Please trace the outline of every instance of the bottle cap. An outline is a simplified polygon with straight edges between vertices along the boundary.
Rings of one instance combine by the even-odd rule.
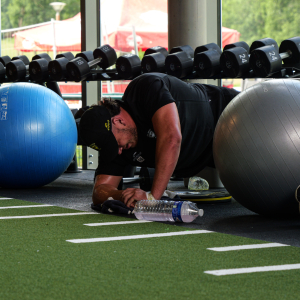
[[[204,214],[204,210],[203,209],[199,209],[198,212],[198,214],[201,218]]]

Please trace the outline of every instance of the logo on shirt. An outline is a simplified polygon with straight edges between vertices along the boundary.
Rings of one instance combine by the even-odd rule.
[[[147,133],[147,137],[152,138],[156,138],[156,136],[154,132],[150,129],[149,129]]]
[[[88,146],[98,151],[99,151],[102,149],[100,148],[94,143]]]
[[[137,153],[136,151],[133,155],[133,161],[138,161],[140,163],[144,162],[146,160],[141,156],[141,152]]]
[[[106,124],[105,122],[105,126],[108,131],[110,131],[110,122],[108,119]]]

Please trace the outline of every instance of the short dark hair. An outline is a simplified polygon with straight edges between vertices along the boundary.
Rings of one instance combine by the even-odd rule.
[[[112,118],[113,117],[117,115],[121,112],[119,103],[115,99],[108,97],[102,97],[100,101],[99,100],[99,105],[101,105],[105,107],[109,112]]]

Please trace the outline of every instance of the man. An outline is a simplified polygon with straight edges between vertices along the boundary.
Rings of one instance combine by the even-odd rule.
[[[96,171],[95,183],[93,191],[93,200],[94,204],[102,203],[110,197],[123,202],[129,207],[133,207],[136,201],[144,199],[160,199],[170,179],[173,174],[180,177],[189,177],[194,176],[207,166],[213,166],[212,149],[212,142],[214,130],[219,117],[228,103],[239,93],[235,90],[208,85],[186,83],[179,79],[165,74],[157,73],[148,73],[135,78],[128,86],[121,101],[115,101],[111,99],[103,99],[99,106],[93,106],[82,115],[79,126],[79,136],[86,145],[100,151],[99,165]],[[137,188],[128,188],[123,191],[117,189],[123,175],[124,169],[128,164],[155,168],[155,172],[151,194]]]

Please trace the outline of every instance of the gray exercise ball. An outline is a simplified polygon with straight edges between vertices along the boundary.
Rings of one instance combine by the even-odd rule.
[[[245,90],[235,97],[224,110],[216,126],[213,143],[213,152],[215,164],[220,176],[221,181],[236,201],[253,212],[264,215],[287,215],[299,214],[299,204],[295,198],[295,191],[300,183],[300,82],[293,79],[276,79],[259,83]]]

